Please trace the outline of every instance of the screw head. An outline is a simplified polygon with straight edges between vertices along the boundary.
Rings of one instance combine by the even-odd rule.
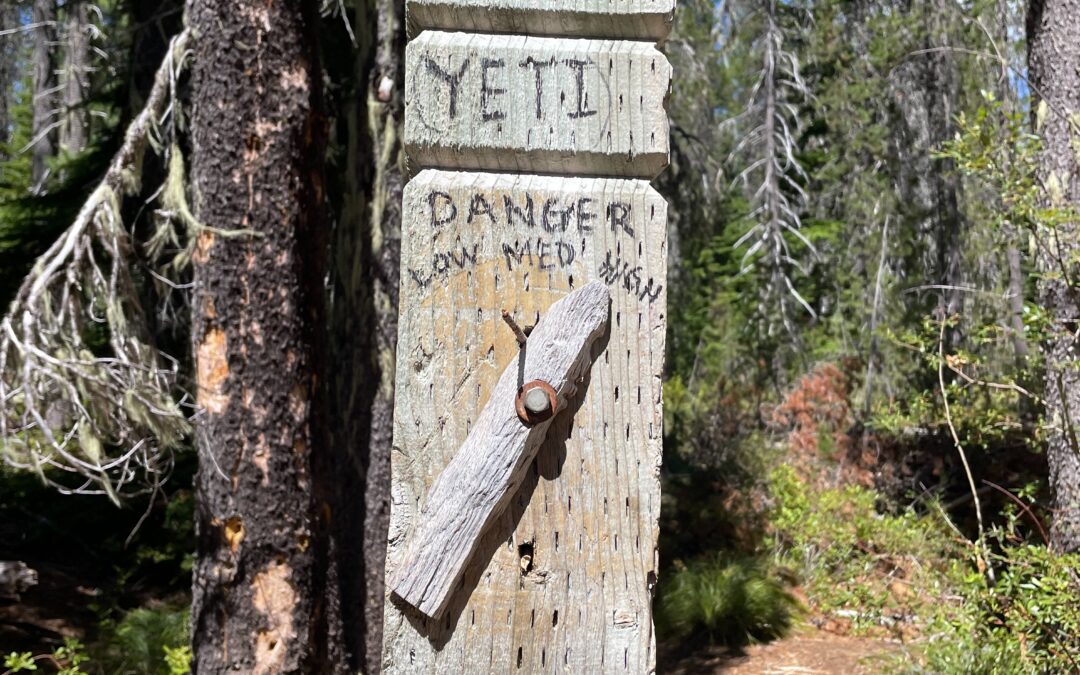
[[[539,380],[533,380],[523,385],[519,390],[516,401],[516,411],[522,422],[530,426],[550,419],[557,412],[558,402],[556,391],[547,383]]]

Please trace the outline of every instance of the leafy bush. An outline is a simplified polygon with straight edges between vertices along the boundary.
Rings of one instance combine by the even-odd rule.
[[[888,626],[906,638],[916,638],[893,670],[906,673],[992,674],[1080,672],[1080,555],[1060,555],[1043,546],[1026,542],[1019,532],[1030,512],[1022,513],[1013,506],[1004,509],[1005,523],[992,529],[989,552],[979,556],[973,543],[950,534],[943,519],[909,510],[898,514],[880,513],[875,492],[857,487],[815,489],[799,479],[791,468],[782,467],[771,472],[770,483],[775,506],[772,518],[776,564],[793,570],[802,583],[812,610],[821,614],[853,617],[852,628],[858,631]],[[1034,487],[1020,491],[1019,499],[1031,500]],[[994,566],[993,578],[985,573],[984,558]]]
[[[95,653],[94,662],[102,664],[103,672],[112,675],[182,675],[187,672],[190,655],[188,647],[189,635],[189,614],[186,608],[143,608],[129,610],[118,622],[106,622],[102,624],[103,634],[99,642],[99,653]]]
[[[49,668],[49,672],[54,672],[58,675],[87,675],[81,665],[89,660],[85,653],[85,647],[77,640],[73,638],[66,638],[63,644],[50,653],[36,655],[30,652],[11,652],[2,659],[3,675],[25,672],[41,672],[39,665]]]
[[[767,565],[756,559],[728,560],[718,557],[706,557],[695,560],[675,571],[660,588],[659,612],[657,618],[660,629],[680,638],[705,637],[712,643],[735,644],[768,640],[783,636],[789,631],[799,605],[778,578],[769,572]]]
[[[814,489],[802,482],[792,469],[782,467],[772,472],[770,482],[775,507],[772,516],[774,551],[778,564],[793,569],[805,585],[810,601],[823,610],[858,607],[869,611],[864,618],[875,623],[889,609],[898,609],[895,595],[912,595],[889,590],[894,581],[920,590],[940,592],[939,584],[949,556],[959,553],[957,543],[949,537],[943,523],[936,518],[919,515],[910,510],[898,514],[880,513],[877,508],[877,493],[858,486]]]
[[[857,630],[893,625],[924,613],[948,594],[947,571],[949,558],[961,552],[939,519],[919,515],[910,510],[897,514],[880,513],[875,491],[855,486],[817,490],[803,482],[790,467],[779,467],[770,474],[771,493],[775,504],[771,520],[774,530],[773,550],[777,565],[792,570],[802,584],[813,609],[828,616],[842,610],[846,616],[853,617],[853,628]]]
[[[1006,548],[991,558],[997,570],[993,584],[972,565],[957,564],[964,580],[958,585],[962,603],[952,611],[938,613],[927,628],[931,636],[916,658],[900,669],[906,673],[1030,673],[1034,674],[1080,672],[1080,607],[1076,600],[1080,595],[1080,555],[1060,555],[1041,545],[1024,544]]]
[[[119,622],[106,621],[101,624],[101,635],[89,649],[75,638],[66,638],[63,645],[48,653],[12,652],[0,658],[0,675],[28,672],[47,672],[59,675],[189,675],[192,653],[188,643],[188,610],[182,609],[158,608],[138,608],[127,612]]]
[[[168,675],[187,675],[190,673],[192,656],[192,650],[190,646],[184,645],[185,646],[174,647],[164,646],[165,657],[164,657]]]

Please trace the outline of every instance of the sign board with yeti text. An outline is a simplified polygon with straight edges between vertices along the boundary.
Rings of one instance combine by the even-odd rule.
[[[668,119],[663,105],[670,86],[670,65],[651,43],[609,40],[561,39],[426,31],[408,45],[406,61],[406,150],[419,166],[586,175],[608,175],[654,177],[667,165],[669,146]]]
[[[667,165],[668,123],[664,108],[671,68],[653,42],[666,34],[672,5],[641,0],[581,4],[524,0],[408,0],[413,37],[407,54],[405,145],[413,177],[404,190],[391,516],[387,556],[383,667],[386,673],[512,672],[645,673],[656,670],[651,602],[658,569],[659,474],[662,456],[662,382],[666,324],[667,203],[647,182]],[[555,304],[595,282],[610,299],[602,334],[588,345],[587,367],[576,374],[569,399],[561,401],[527,470],[508,485],[507,499],[481,530],[474,520],[458,534],[429,529],[432,517],[454,522],[443,510],[469,508],[480,492],[468,482],[433,490],[441,475],[469,475],[447,467],[487,421],[480,414],[496,404],[508,410],[500,377],[524,363],[530,337],[515,333],[504,318],[539,337],[573,332],[573,325],[553,331],[542,323]],[[452,558],[455,571],[452,588],[427,605],[428,588],[402,585],[401,575],[417,564],[439,567]],[[491,31],[498,34],[441,32],[431,29]],[[515,30],[531,30],[533,35],[504,35]],[[569,12],[562,30],[558,12]]]

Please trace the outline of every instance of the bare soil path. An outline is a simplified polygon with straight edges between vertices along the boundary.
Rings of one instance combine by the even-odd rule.
[[[715,673],[729,675],[821,675],[827,674],[867,675],[881,672],[883,658],[900,650],[900,643],[884,640],[847,637],[821,632],[812,632],[764,644],[735,649],[716,647],[704,648],[671,663],[666,667],[662,661],[660,672],[669,675],[701,675]]]

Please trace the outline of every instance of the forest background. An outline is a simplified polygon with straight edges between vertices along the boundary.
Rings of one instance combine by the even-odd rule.
[[[671,166],[655,183],[670,203],[669,332],[666,381],[661,572],[655,609],[662,656],[670,664],[706,644],[744,644],[810,628],[898,640],[887,667],[906,672],[1064,672],[1080,670],[1079,527],[1068,507],[1080,473],[1068,407],[1077,365],[1066,342],[1076,330],[1068,299],[1076,259],[1068,181],[1047,168],[1044,126],[1077,124],[1064,105],[1038,92],[1027,54],[1042,4],[1008,0],[685,0],[664,50],[673,65]],[[121,265],[132,283],[118,291],[104,284],[98,321],[82,326],[86,359],[117,357],[112,313],[138,308],[146,343],[168,358],[160,372],[171,399],[156,401],[164,416],[128,411],[129,434],[102,435],[75,425],[72,462],[46,463],[14,423],[4,427],[0,476],[0,560],[27,562],[39,582],[0,606],[0,648],[12,673],[34,665],[104,673],[185,673],[192,656],[189,612],[196,549],[194,487],[198,459],[187,418],[193,415],[192,260],[201,227],[189,210],[186,52],[169,45],[182,28],[185,8],[178,0],[5,0],[0,6],[0,304],[26,302],[24,279],[42,278],[36,262],[77,220],[154,89],[159,65],[173,55],[167,99],[112,212],[128,243],[111,250],[95,243],[103,269]],[[345,640],[353,665],[375,664],[385,527],[399,239],[402,7],[389,0],[324,0],[316,9],[326,167],[325,327],[340,377],[328,385],[341,423],[334,440],[355,449],[348,483],[366,495],[354,518],[364,577],[348,591],[363,610],[359,636]],[[17,415],[17,337],[0,345],[6,419]],[[121,442],[154,438],[134,455]],[[62,420],[73,412],[56,406],[42,412]]]

